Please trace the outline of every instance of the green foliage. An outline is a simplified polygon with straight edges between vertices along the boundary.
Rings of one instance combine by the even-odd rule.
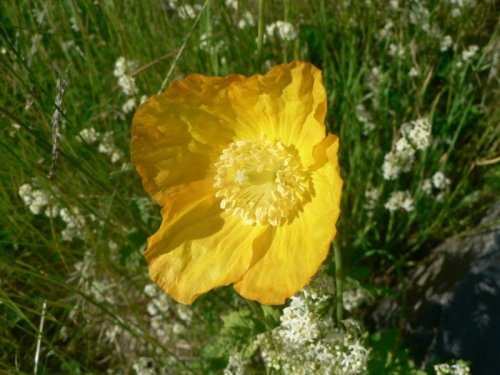
[[[265,367],[254,344],[256,335],[278,326],[281,308],[246,305],[229,288],[201,297],[192,307],[185,308],[157,294],[148,295],[147,264],[141,256],[148,238],[158,227],[161,220],[158,207],[149,200],[129,160],[130,124],[134,112],[123,109],[126,101],[156,94],[167,77],[169,82],[188,73],[253,75],[256,71],[256,24],[239,27],[246,11],[257,18],[255,1],[239,1],[238,11],[222,0],[209,1],[199,22],[193,27],[194,19],[179,10],[189,4],[198,13],[205,1],[63,1],[21,0],[0,2],[0,152],[3,160],[0,170],[0,373],[17,373],[78,373],[133,372],[216,373],[226,366],[229,356],[239,352],[257,372]],[[265,68],[294,59],[308,60],[322,69],[328,96],[327,127],[340,136],[340,170],[345,183],[336,245],[341,250],[347,265],[346,273],[376,297],[387,295],[396,300],[405,298],[392,287],[403,283],[405,273],[442,239],[474,229],[478,218],[497,196],[499,183],[498,154],[498,49],[497,4],[483,0],[453,16],[453,2],[400,1],[395,9],[389,1],[268,1],[265,10],[265,23],[287,19],[298,31],[295,40],[266,37],[263,54]],[[402,124],[424,117],[432,122],[432,142],[427,149],[418,151],[412,169],[395,180],[384,180],[382,170],[385,155],[395,148]],[[369,342],[373,352],[369,373],[418,374],[410,354],[398,340],[400,333],[396,328],[386,333],[372,331]],[[52,162],[52,121],[58,80],[67,74],[68,85],[63,96],[61,134],[54,178],[47,178]],[[34,214],[18,192],[23,184],[44,193],[49,205],[65,215]],[[135,96],[125,94],[112,70],[120,56],[134,62]],[[423,183],[440,170],[452,181],[441,201],[423,192]],[[414,210],[389,212],[384,206],[392,192],[407,190],[414,201]],[[96,142],[85,142],[80,131],[92,128],[100,134]],[[364,193],[375,188],[381,193],[373,202]],[[463,59],[472,44],[480,48],[471,58]],[[454,45],[443,51],[445,36],[450,36]],[[361,320],[367,315],[362,307],[354,315]],[[375,124],[370,131],[366,121]]]

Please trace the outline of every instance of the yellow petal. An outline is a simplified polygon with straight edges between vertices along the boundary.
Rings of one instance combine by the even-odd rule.
[[[309,63],[296,61],[286,65],[280,65],[272,69],[265,76],[255,75],[229,87],[229,98],[236,117],[234,121],[238,126],[235,130],[239,139],[259,140],[264,134],[269,141],[280,140],[287,146],[294,145],[299,151],[306,166],[312,161],[311,153],[314,146],[322,141],[325,136],[326,93],[322,81],[322,72]]]
[[[160,204],[164,204],[169,189],[177,185],[185,184],[205,178],[211,166],[223,147],[233,139],[234,131],[216,115],[210,113],[214,108],[227,107],[227,89],[231,84],[241,81],[244,77],[235,75],[224,77],[206,77],[199,75],[191,75],[186,78],[175,82],[163,93],[151,98],[139,108],[134,117],[132,127],[131,158],[143,180],[146,191]]]
[[[265,304],[283,304],[286,299],[306,286],[328,254],[330,244],[336,233],[335,225],[340,212],[340,202],[342,182],[338,172],[338,164],[336,154],[338,143],[338,138],[330,134],[315,150],[315,154],[318,160],[312,175],[314,194],[310,202],[303,206],[303,210],[293,222],[265,232],[254,242],[254,258],[248,271],[234,287],[243,297]]]
[[[243,226],[240,219],[225,215],[214,196],[210,179],[186,185],[170,193],[166,206],[162,209],[163,221],[158,231],[148,239],[148,248],[144,255],[149,263],[150,277],[166,292],[179,302],[189,304],[200,295],[214,288],[232,283],[240,279],[249,266],[252,258],[252,242],[265,228],[261,226]]]

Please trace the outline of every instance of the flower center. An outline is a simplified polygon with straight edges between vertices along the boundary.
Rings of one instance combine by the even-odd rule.
[[[266,224],[276,226],[293,218],[303,203],[310,198],[311,182],[309,174],[304,170],[296,149],[292,146],[286,147],[279,141],[272,143],[264,140],[260,142],[242,140],[232,143],[222,151],[219,160],[215,165],[216,173],[214,186],[217,190],[216,197],[221,197],[220,207],[235,217],[240,217],[245,225]]]

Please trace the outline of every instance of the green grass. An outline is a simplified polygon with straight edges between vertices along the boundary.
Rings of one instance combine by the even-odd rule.
[[[128,169],[131,114],[124,114],[121,107],[127,98],[122,92],[112,71],[120,55],[144,68],[135,76],[139,95],[155,95],[167,76],[170,82],[192,72],[223,75],[233,73],[251,75],[257,72],[257,25],[240,30],[236,24],[246,9],[257,19],[258,10],[254,1],[240,1],[238,14],[222,1],[209,1],[198,23],[179,17],[178,10],[167,7],[168,1],[19,1],[0,4],[0,126],[1,167],[0,172],[0,373],[27,373],[34,372],[37,341],[41,343],[37,373],[102,373],[109,369],[133,374],[132,365],[141,358],[150,358],[156,369],[169,367],[175,373],[215,373],[224,367],[228,357],[208,355],[207,344],[222,331],[221,315],[247,306],[229,287],[209,294],[194,303],[190,320],[174,302],[162,315],[163,336],[152,323],[146,307],[153,301],[143,290],[148,283],[147,266],[141,255],[147,238],[160,224],[159,208],[150,202],[133,167]],[[327,127],[341,138],[340,161],[345,186],[336,244],[344,254],[346,274],[381,294],[440,241],[475,229],[478,218],[493,201],[500,178],[496,164],[476,163],[498,157],[498,50],[497,3],[482,1],[453,18],[449,2],[425,2],[431,31],[422,30],[423,21],[412,23],[418,1],[403,2],[394,10],[388,3],[347,1],[266,1],[265,23],[288,19],[299,33],[295,40],[287,42],[267,37],[262,56],[266,67],[296,59],[308,60],[322,69],[329,98]],[[432,121],[432,142],[428,150],[418,151],[412,170],[392,182],[382,179],[383,159],[397,139],[401,124],[426,116]],[[65,221],[31,213],[17,192],[25,182],[48,193],[60,207],[79,211],[85,221],[81,238],[69,242],[62,239]],[[51,122],[56,94],[56,80],[67,72],[68,85],[64,97],[60,145],[54,178],[48,179],[52,147]],[[94,146],[81,141],[79,131],[92,127],[101,133],[112,132],[116,147],[124,153],[122,160],[114,164]],[[422,182],[438,171],[442,171],[452,182],[441,203],[422,192]],[[409,190],[416,203],[413,212],[390,212],[383,207],[391,191]],[[366,135],[355,111],[362,103],[371,114],[375,129]],[[373,209],[366,209],[365,190],[378,187],[382,192]],[[253,333],[268,330],[277,323],[276,317],[268,321],[265,310]],[[479,51],[459,67],[463,52],[470,44],[479,46]],[[78,278],[75,270],[87,253],[88,278]],[[444,52],[439,49],[444,35],[450,35],[456,47]],[[389,54],[390,44],[405,46],[406,54],[398,58]],[[381,71],[376,91],[370,77],[375,66]],[[38,338],[43,301],[47,301],[42,335]],[[263,372],[262,362],[254,355],[250,368]],[[379,33],[390,20],[393,24],[384,38]],[[200,49],[200,40],[205,38],[213,49]],[[333,272],[333,253],[327,262],[329,274]],[[118,333],[114,341],[105,337],[115,329]],[[412,67],[418,67],[419,76],[409,76]],[[362,321],[366,312],[361,309],[355,316]],[[96,293],[96,280],[106,291]],[[186,46],[174,60],[184,42]]]

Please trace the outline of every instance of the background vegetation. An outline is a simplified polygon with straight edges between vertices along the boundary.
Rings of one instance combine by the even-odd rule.
[[[233,73],[251,75],[256,72],[257,3],[253,1],[122,1],[101,0],[36,1],[20,0],[0,3],[0,153],[0,373],[215,373],[231,371],[227,362],[237,354],[249,373],[277,372],[261,354],[254,338],[279,326],[282,309],[248,304],[227,287],[202,297],[191,308],[176,304],[149,283],[146,264],[141,255],[147,238],[160,224],[159,208],[149,200],[129,159],[130,122],[135,108],[144,96],[155,95],[164,84],[191,72],[218,75]],[[498,156],[498,3],[491,1],[347,1],[267,1],[265,9],[266,36],[263,51],[264,71],[274,65],[296,59],[308,60],[322,69],[329,99],[327,127],[341,139],[340,160],[345,187],[336,243],[344,255],[347,281],[347,316],[356,319],[366,332],[359,338],[371,352],[368,369],[373,373],[412,373],[414,367],[395,326],[391,335],[366,328],[371,304],[384,295],[404,303],[403,276],[439,241],[474,230],[478,218],[495,198],[500,181],[494,158]],[[387,180],[388,155],[405,135],[403,124],[420,120],[429,122],[431,129],[424,148],[411,147],[415,154],[407,160],[397,159],[392,167],[406,170]],[[333,276],[333,255],[322,272]],[[58,158],[53,162],[53,140],[57,140]],[[325,320],[333,313],[329,308],[321,310]]]

